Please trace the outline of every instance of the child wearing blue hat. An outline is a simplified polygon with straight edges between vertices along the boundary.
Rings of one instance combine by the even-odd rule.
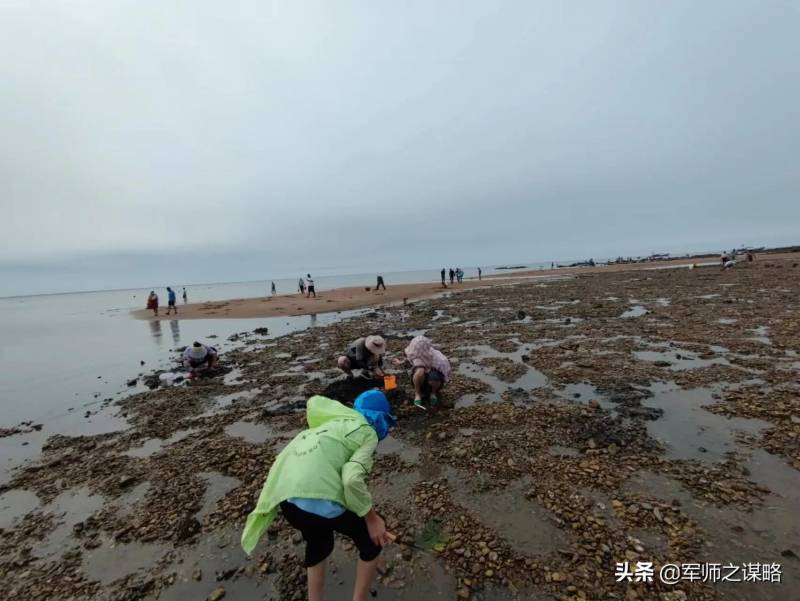
[[[321,601],[324,597],[326,560],[334,548],[334,531],[351,538],[360,553],[353,595],[354,601],[366,601],[375,575],[377,558],[383,546],[392,542],[393,536],[386,530],[385,521],[376,513],[366,481],[373,464],[373,455],[378,443],[396,423],[385,395],[378,389],[363,392],[355,401],[353,409],[327,397],[315,396],[307,402],[307,420],[310,428],[298,434],[277,456],[270,470],[254,511],[248,516],[241,540],[243,548],[249,555],[280,510],[290,525],[301,532],[306,543],[305,564],[307,571],[309,601]]]

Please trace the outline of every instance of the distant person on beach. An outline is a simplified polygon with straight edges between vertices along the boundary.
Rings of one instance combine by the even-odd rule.
[[[169,287],[167,287],[168,297],[168,309],[166,315],[170,315],[173,310],[175,314],[177,314],[176,299],[176,295],[174,291]]]
[[[307,294],[307,298],[313,294],[314,298],[316,298],[315,288],[314,281],[308,273],[306,279]]]
[[[298,531],[305,541],[304,564],[307,571],[308,601],[323,601],[328,558],[334,550],[336,532],[350,539],[359,553],[352,596],[353,601],[368,601],[377,569],[377,559],[383,547],[393,542],[396,537],[386,530],[385,522],[376,511],[367,483],[373,465],[376,448],[396,423],[390,405],[382,391],[372,389],[363,393],[356,398],[352,409],[334,400],[321,396],[313,396],[307,401],[306,414],[308,428],[295,436],[277,456],[272,464],[254,510],[248,515],[241,539],[241,546],[248,555],[253,553],[261,536],[268,530],[280,512],[291,527]]]
[[[349,347],[346,354],[338,358],[338,367],[350,377],[353,377],[352,369],[360,369],[362,377],[383,377],[383,356],[386,351],[386,344],[384,339],[376,334],[356,339]]]
[[[192,376],[198,376],[209,370],[218,362],[218,353],[216,349],[210,346],[206,346],[198,342],[194,342],[192,346],[187,347],[184,351],[183,356],[183,362],[185,367],[190,370]]]
[[[726,263],[727,263],[729,259],[728,254],[724,251],[723,251],[720,256],[721,264],[722,267],[724,267]]]
[[[753,262],[755,258],[754,254],[751,252],[747,252],[746,258],[747,256],[747,262]]]
[[[271,294],[273,297],[276,293],[276,286],[273,280],[271,283]]]
[[[441,281],[442,287],[447,287],[446,284],[446,272],[445,268],[442,268],[441,273]]]
[[[456,269],[456,275],[458,283],[463,283],[463,278],[464,274],[463,269],[462,271],[460,267]]]
[[[414,403],[417,407],[424,408],[423,400],[427,399],[432,406],[438,404],[441,389],[449,378],[451,371],[450,363],[445,355],[433,346],[432,342],[429,338],[422,336],[414,337],[404,351],[406,356],[406,362],[398,358],[393,362],[397,365],[410,364],[412,381],[414,385],[415,392]]]
[[[187,293],[185,287],[184,287],[182,292],[182,296],[184,304],[187,304],[188,300]]]
[[[449,280],[451,285],[453,285],[455,276],[455,272],[451,267],[449,270]]]
[[[302,296],[305,292],[305,283],[303,278],[301,276],[298,281],[298,290]]]
[[[478,268],[478,276],[479,282],[482,278],[482,270],[479,266]]]
[[[376,290],[379,290],[382,286],[383,290],[386,290],[386,288],[382,274],[377,276],[377,281]]]
[[[151,291],[148,297],[146,306],[147,310],[153,310],[155,316],[158,316],[158,297],[154,291]]]

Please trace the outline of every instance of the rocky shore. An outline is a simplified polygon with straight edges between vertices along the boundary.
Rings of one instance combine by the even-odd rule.
[[[20,468],[0,491],[0,580],[7,599],[305,599],[301,540],[280,518],[250,559],[240,549],[237,540],[273,457],[304,425],[304,400],[321,393],[348,403],[359,393],[361,383],[342,380],[334,359],[357,336],[379,331],[397,355],[414,335],[425,333],[451,358],[455,372],[444,393],[445,407],[425,413],[413,407],[409,376],[398,373],[398,389],[389,394],[400,425],[380,447],[371,483],[378,508],[401,541],[383,553],[376,599],[743,600],[795,599],[800,575],[800,305],[800,268],[793,260],[766,260],[722,272],[717,268],[594,272],[552,281],[522,280],[384,308],[332,324],[272,339],[264,332],[237,336],[236,347],[223,353],[218,376],[132,395],[106,409],[127,420],[128,429],[92,436],[51,436],[38,461]],[[616,582],[615,565],[622,562],[670,563],[780,563],[783,582]],[[341,540],[330,564],[329,599],[349,599],[355,552]]]

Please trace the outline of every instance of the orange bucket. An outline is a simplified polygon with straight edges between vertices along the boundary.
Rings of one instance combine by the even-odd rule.
[[[387,391],[393,390],[397,388],[396,378],[395,375],[384,375],[384,389]]]

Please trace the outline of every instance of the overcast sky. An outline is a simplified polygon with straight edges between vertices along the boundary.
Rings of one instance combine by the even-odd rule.
[[[690,250],[717,250],[737,244],[800,244],[800,4],[789,0],[480,1],[234,2],[111,0],[2,0],[0,8],[0,294],[271,278],[301,273],[369,272]]]

